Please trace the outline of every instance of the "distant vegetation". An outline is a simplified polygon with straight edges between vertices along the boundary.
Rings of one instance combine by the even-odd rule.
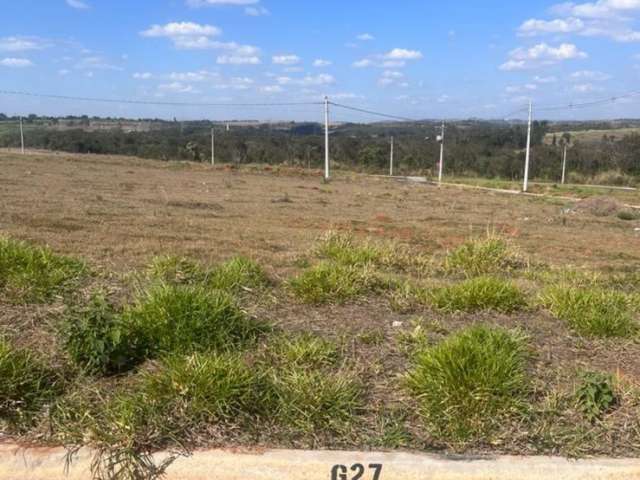
[[[162,160],[209,161],[211,122],[187,122],[152,120],[103,119],[83,117],[49,118],[32,115],[25,119],[28,147],[65,151],[74,153],[119,154]],[[563,124],[543,121],[534,123],[532,143],[534,147],[533,178],[559,181],[563,145],[570,145],[568,161],[569,180],[579,182],[599,181],[620,184],[635,184],[634,176],[640,176],[640,135],[633,130],[639,126],[632,121],[618,123],[594,122]],[[395,136],[397,173],[432,175],[439,156],[436,122],[426,121],[417,123],[344,124],[332,127],[332,157],[338,167],[381,173],[388,170],[390,136]],[[315,123],[294,123],[260,124],[256,122],[234,122],[228,131],[223,123],[214,125],[218,129],[216,155],[219,162],[239,165],[252,163],[293,165],[308,168],[320,168],[323,163],[323,126]],[[526,124],[497,121],[466,120],[449,124],[447,133],[446,170],[448,175],[517,179],[521,178],[526,140]],[[15,147],[19,145],[18,119],[0,114],[0,147]],[[596,133],[604,128],[602,136]]]

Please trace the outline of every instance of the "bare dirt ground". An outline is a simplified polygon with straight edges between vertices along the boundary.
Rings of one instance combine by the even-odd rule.
[[[0,152],[0,234],[47,244],[59,252],[85,257],[94,268],[124,273],[143,266],[155,255],[176,253],[215,263],[240,253],[258,259],[278,285],[299,271],[299,258],[307,254],[319,236],[332,229],[401,242],[415,250],[439,256],[473,236],[492,230],[508,237],[535,261],[559,266],[566,265],[606,271],[632,271],[640,268],[640,220],[624,221],[613,215],[595,215],[591,208],[577,208],[574,201],[444,187],[338,172],[329,184],[323,183],[320,172],[258,166],[236,169],[184,163],[165,163],[125,157],[77,155],[32,152],[23,156],[13,152]],[[370,402],[383,410],[408,400],[397,389],[397,376],[406,371],[406,359],[396,342],[396,322],[409,332],[412,319],[419,315],[440,326],[428,334],[436,339],[463,326],[478,322],[521,328],[529,334],[536,349],[534,371],[540,384],[563,390],[579,368],[600,369],[625,378],[640,386],[640,347],[634,339],[617,341],[579,338],[567,326],[540,310],[526,311],[516,315],[482,314],[443,314],[426,309],[406,315],[391,308],[387,298],[366,298],[343,305],[309,306],[293,301],[277,289],[272,299],[253,305],[252,312],[288,329],[350,339],[347,346],[364,366],[362,374],[371,385]],[[556,452],[622,455],[638,453],[637,405],[635,396],[607,420],[607,428],[563,437],[549,425],[549,439],[534,432],[510,431],[497,444],[476,446],[474,451],[518,453]],[[22,307],[6,307],[0,314],[0,324],[18,329],[34,316]],[[417,420],[410,417],[411,449],[444,448],[420,432]],[[344,439],[344,445],[313,445],[317,447],[363,446],[361,435],[358,440]],[[383,427],[369,423],[371,442],[383,435]],[[376,332],[385,340],[377,343],[365,337]],[[570,431],[571,415],[563,417],[567,424]],[[264,446],[284,446],[266,441]]]
[[[164,163],[124,157],[34,153],[23,156],[0,151],[0,232],[20,238],[43,242],[64,253],[80,255],[117,271],[141,265],[155,254],[172,252],[190,254],[206,260],[220,260],[236,253],[249,254],[285,269],[298,255],[307,251],[318,236],[329,229],[349,230],[376,237],[393,238],[429,252],[445,251],[472,235],[491,229],[510,237],[528,253],[547,262],[601,268],[628,267],[640,263],[640,223],[620,220],[614,216],[598,217],[585,212],[573,213],[573,203],[555,199],[540,199],[406,183],[395,180],[339,173],[330,184],[324,185],[317,172],[250,167],[237,171],[223,166],[214,168],[197,164]]]

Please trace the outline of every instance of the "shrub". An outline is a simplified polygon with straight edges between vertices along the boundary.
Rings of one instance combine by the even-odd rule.
[[[51,300],[55,295],[72,286],[85,271],[85,265],[80,261],[69,257],[57,255],[53,251],[46,247],[33,246],[23,242],[0,236],[0,292],[11,302],[45,302]]]
[[[526,300],[524,295],[517,286],[510,282],[491,277],[478,277],[450,286],[435,289],[428,293],[433,305],[447,312],[454,312],[459,311],[472,312],[486,310],[493,310],[505,313],[516,311],[526,306]]]
[[[125,321],[114,309],[101,294],[95,294],[88,305],[83,308],[71,310],[61,325],[61,334],[65,349],[75,364],[90,374],[117,374],[128,370],[143,361],[148,347],[143,336],[133,323]]]
[[[318,265],[307,270],[289,282],[294,293],[305,303],[318,304],[330,302],[340,303],[361,295],[378,287],[381,283],[379,278],[369,266],[347,266],[330,262],[323,262]]]
[[[209,274],[208,285],[212,288],[223,290],[231,292],[236,292],[241,289],[255,289],[265,286],[268,282],[267,277],[263,269],[255,261],[242,257],[235,257],[216,268]]]
[[[586,372],[582,374],[581,383],[576,392],[576,400],[579,408],[585,417],[591,422],[595,421],[612,408],[616,401],[616,397],[612,386],[613,382],[611,375],[605,374],[598,372]]]
[[[278,370],[273,373],[271,381],[275,404],[275,415],[280,424],[295,431],[305,434],[321,432],[345,432],[352,421],[362,408],[362,388],[358,381],[350,375],[342,372],[334,373],[329,373],[318,370],[302,368],[293,368],[286,370]]]
[[[62,388],[61,378],[50,368],[28,351],[15,348],[4,339],[0,339],[0,418],[8,421],[10,425],[19,428],[26,426],[37,413],[60,393]]]
[[[528,381],[526,372],[527,354],[525,341],[520,335],[498,328],[491,328],[479,325],[468,328],[451,336],[439,344],[416,354],[415,365],[408,375],[408,384],[419,404],[419,411],[433,433],[447,440],[462,441],[487,434],[507,416],[522,409],[528,388]]]
[[[337,346],[331,341],[309,334],[303,334],[293,337],[288,337],[282,336],[274,340],[269,346],[267,353],[270,362],[277,365],[286,366],[292,368],[319,368],[333,365],[337,361],[338,355]]]
[[[148,355],[152,356],[161,353],[191,353],[197,351],[227,351],[240,347],[253,340],[261,333],[267,330],[267,326],[248,318],[239,308],[229,294],[219,290],[211,290],[201,286],[180,285],[176,286],[161,285],[152,288],[132,306],[126,309],[123,314],[124,321],[140,332],[149,350]]]
[[[490,274],[507,272],[527,267],[527,263],[521,255],[503,239],[490,233],[486,238],[470,240],[448,254],[444,262],[444,270],[450,274],[459,274],[472,277]]]
[[[640,219],[640,214],[632,211],[624,210],[617,214],[617,217],[622,220],[627,221],[632,221]]]
[[[541,300],[544,306],[557,318],[567,321],[572,328],[582,335],[601,337],[624,337],[632,333],[636,328],[632,313],[632,301],[630,297],[620,292],[595,288],[582,288],[559,286],[549,287],[543,294]]]

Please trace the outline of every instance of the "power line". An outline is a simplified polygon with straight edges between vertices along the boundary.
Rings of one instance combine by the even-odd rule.
[[[629,98],[640,96],[640,91],[634,91],[623,94],[587,102],[571,103],[566,105],[548,106],[536,107],[536,111],[553,111],[569,109],[574,109],[585,108],[612,103],[614,103],[619,100]]]
[[[412,122],[421,122],[420,120],[404,117],[393,115],[383,113],[346,105],[336,103],[332,102],[328,102],[332,105],[341,108],[358,112],[377,116],[396,120]]]
[[[94,97],[81,97],[62,95],[47,94],[19,91],[0,90],[0,95],[21,96],[64,100],[80,101],[119,104],[128,104],[162,106],[189,107],[261,107],[284,106],[314,106],[323,105],[323,102],[282,102],[260,103],[206,103],[184,102],[171,102],[153,101],[129,99],[113,99]]]

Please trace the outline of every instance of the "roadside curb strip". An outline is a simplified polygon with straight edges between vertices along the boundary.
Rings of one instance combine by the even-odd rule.
[[[383,465],[378,480],[605,480],[640,480],[640,459],[612,459],[570,460],[554,457],[451,457],[406,453],[381,453],[277,450],[252,451],[246,450],[211,450],[195,452],[192,456],[179,458],[167,469],[166,480],[353,480],[361,464],[365,472],[360,480],[373,480],[375,471],[368,466],[374,464]],[[83,449],[76,455],[69,469],[65,472],[65,450],[61,448],[26,448],[14,445],[0,444],[0,480],[90,480],[91,450]],[[166,454],[157,454],[158,461],[166,458]]]

